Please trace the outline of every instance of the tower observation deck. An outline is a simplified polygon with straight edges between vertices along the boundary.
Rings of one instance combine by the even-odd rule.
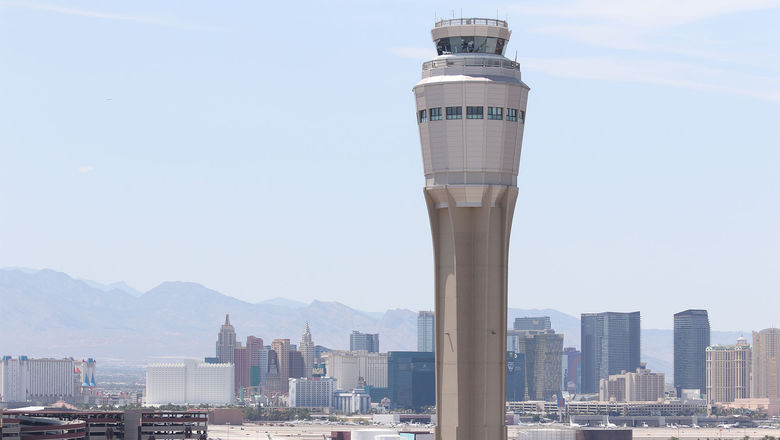
[[[517,179],[529,87],[522,82],[519,64],[503,57],[511,34],[506,21],[480,18],[439,20],[431,32],[439,56],[422,65],[422,78],[413,88],[415,98],[425,177],[424,194],[428,209],[434,245],[435,291],[435,336],[437,395],[436,440],[504,440],[506,335],[507,323],[507,270],[509,238],[517,193]]]

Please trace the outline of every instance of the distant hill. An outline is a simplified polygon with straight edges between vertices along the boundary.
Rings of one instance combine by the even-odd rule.
[[[130,361],[141,363],[160,358],[202,357],[214,355],[216,336],[227,312],[241,340],[250,335],[262,337],[267,345],[275,338],[289,338],[293,344],[298,344],[305,322],[309,322],[315,343],[334,349],[349,349],[349,332],[355,330],[380,333],[380,350],[416,350],[416,311],[396,309],[379,312],[360,311],[337,302],[317,301],[307,304],[283,298],[274,298],[254,304],[225,295],[196,283],[182,282],[166,282],[142,294],[123,283],[106,285],[85,280],[79,280],[52,270],[0,269],[0,355],[59,356],[92,357],[111,362]],[[669,330],[642,329],[642,358],[652,370],[666,373],[668,383],[673,379],[673,332]],[[551,309],[519,309],[509,308],[508,323],[510,328],[517,316],[550,316],[553,328],[565,336],[565,346],[579,347],[580,319]],[[732,343],[745,332],[712,332],[712,343]]]

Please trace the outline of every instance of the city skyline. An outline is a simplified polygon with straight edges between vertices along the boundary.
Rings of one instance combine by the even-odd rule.
[[[10,67],[1,71],[0,132],[0,346],[0,437],[9,439],[208,439],[266,435],[280,425],[299,438],[445,440],[542,440],[550,436],[614,440],[709,437],[776,440],[766,433],[780,428],[780,329],[774,327],[780,284],[780,173],[780,45],[765,42],[780,41],[780,0],[625,3],[618,0],[533,0],[441,16],[439,0],[368,5],[346,2],[261,5],[245,0],[221,8],[211,3],[127,3],[0,0],[0,54]],[[434,20],[423,26],[424,9],[434,9]],[[81,360],[61,353],[93,353]],[[741,331],[717,331],[721,324]]]
[[[305,302],[325,297],[368,310],[384,309],[400,301],[412,310],[432,308],[427,221],[419,203],[420,169],[408,84],[417,78],[421,61],[432,53],[423,32],[436,17],[451,16],[451,5],[440,3],[368,6],[316,5],[292,13],[287,5],[242,5],[244,14],[197,4],[185,10],[144,1],[122,6],[87,1],[78,8],[33,6],[4,1],[0,49],[11,67],[0,72],[3,83],[10,84],[0,108],[0,266],[49,267],[105,283],[123,280],[145,292],[165,280],[192,280],[251,302],[280,296]],[[583,298],[597,294],[615,310],[641,309],[649,328],[671,328],[670,314],[685,308],[709,307],[713,329],[747,328],[756,317],[771,326],[769,308],[726,318],[733,294],[755,302],[777,290],[779,253],[777,190],[777,84],[777,29],[771,26],[780,12],[771,1],[727,6],[696,0],[677,17],[667,4],[622,7],[610,14],[610,2],[565,2],[464,7],[464,14],[480,16],[508,15],[525,78],[539,87],[526,144],[519,203],[528,209],[515,217],[516,226],[536,233],[513,241],[509,270],[509,306],[558,309],[573,315],[588,311]],[[371,244],[339,237],[368,233],[359,207],[375,201],[378,195],[403,213],[396,217],[381,209],[378,228],[396,231]],[[316,80],[266,69],[267,53],[291,67],[303,54],[326,67]],[[369,80],[342,74],[358,54],[387,56],[392,62]],[[292,50],[260,44],[280,33],[283,24],[258,18],[291,15],[304,24],[291,41]],[[341,23],[333,37],[342,42],[338,50],[318,51],[310,46],[328,21]],[[363,288],[381,266],[398,267],[406,276],[391,279],[366,296]],[[291,115],[300,108],[332,108],[309,119],[303,131]],[[400,187],[374,177],[398,169]],[[311,267],[310,277],[293,276],[296,264]],[[298,83],[289,102],[283,86],[290,78]],[[365,108],[345,131],[343,116]],[[354,179],[376,185],[344,192]],[[741,29],[726,40],[717,37],[723,27]],[[307,153],[311,158],[300,173],[289,173]],[[250,283],[258,273],[263,278],[261,290]],[[301,234],[267,233],[293,228]],[[320,213],[318,222],[309,221],[311,210]],[[245,203],[260,196],[269,203]],[[268,205],[282,207],[269,216]],[[523,302],[519,292],[534,292]],[[357,31],[372,38],[352,38]]]

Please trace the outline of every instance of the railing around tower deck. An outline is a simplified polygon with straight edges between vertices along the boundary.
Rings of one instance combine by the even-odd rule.
[[[469,25],[481,25],[494,26],[508,28],[508,23],[503,20],[492,19],[482,18],[458,18],[454,19],[443,19],[435,23],[435,28],[442,27],[450,26]]]
[[[470,57],[466,58],[450,58],[439,60],[434,60],[423,63],[423,71],[438,68],[461,66],[492,67],[498,67],[516,70],[520,70],[520,64],[514,61],[504,59],[482,58],[477,58]]]

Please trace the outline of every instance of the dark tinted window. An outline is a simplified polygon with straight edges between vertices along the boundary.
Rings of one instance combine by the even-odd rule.
[[[439,106],[439,108],[431,108],[430,111],[430,119],[431,121],[435,121],[442,120],[442,110]]]
[[[492,120],[502,120],[503,118],[503,108],[499,107],[488,107],[487,119]]]
[[[446,37],[436,41],[438,55],[454,53],[486,53],[504,55],[505,40],[494,37],[470,36],[460,36],[456,37]]]
[[[427,113],[425,109],[418,111],[418,121],[421,123],[423,123],[427,121]]]
[[[467,106],[467,119],[483,119],[483,114],[484,108],[480,106],[479,107],[475,106]]]
[[[446,119],[450,120],[453,119],[462,119],[462,107],[447,107],[446,110]]]
[[[506,120],[509,121],[517,121],[518,111],[517,109],[509,108],[507,108]]]

